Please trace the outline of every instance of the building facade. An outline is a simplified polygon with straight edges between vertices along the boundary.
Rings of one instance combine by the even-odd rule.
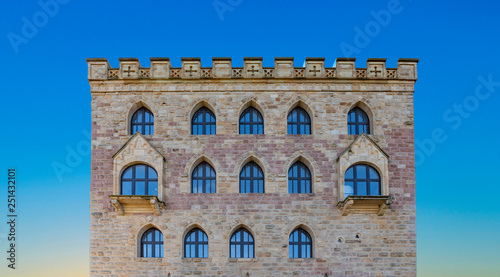
[[[90,276],[416,276],[416,229],[413,95],[417,74],[417,59],[398,59],[397,68],[386,68],[386,59],[368,59],[366,68],[356,68],[354,58],[338,58],[333,68],[325,67],[324,58],[307,58],[304,67],[294,67],[294,58],[275,58],[274,67],[263,67],[262,58],[244,58],[244,67],[233,67],[231,58],[212,58],[212,67],[203,67],[199,58],[182,58],[180,68],[172,67],[169,58],[151,58],[150,68],[142,68],[137,58],[120,58],[119,68],[111,68],[107,59],[87,59],[92,99],[92,141],[90,225]]]

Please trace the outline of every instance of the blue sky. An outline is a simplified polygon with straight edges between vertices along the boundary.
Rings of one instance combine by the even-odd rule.
[[[20,225],[19,268],[15,273],[6,270],[5,258],[0,261],[0,274],[4,276],[60,276],[88,276],[88,259],[90,158],[86,133],[90,131],[90,97],[85,57],[107,57],[113,67],[118,67],[118,57],[138,57],[144,67],[149,66],[149,57],[170,57],[175,67],[180,65],[180,57],[201,57],[204,66],[211,66],[211,57],[232,57],[234,66],[242,66],[243,57],[262,56],[265,66],[272,66],[274,57],[295,57],[296,66],[302,66],[305,57],[326,57],[327,66],[331,66],[336,57],[356,56],[358,67],[365,67],[368,57],[387,58],[387,67],[395,67],[398,57],[420,58],[415,96],[415,125],[417,145],[418,276],[500,276],[499,249],[500,209],[497,203],[500,185],[494,174],[499,169],[500,147],[495,143],[498,133],[495,112],[500,101],[499,4],[495,1],[447,1],[431,2],[414,0],[386,1],[270,1],[232,0],[198,1],[99,1],[41,0],[42,3],[59,3],[44,9],[37,1],[5,2],[1,10],[0,43],[3,107],[6,112],[6,128],[2,134],[0,167],[5,175],[8,167],[17,168]],[[3,183],[0,198],[1,219],[5,219],[6,189]],[[70,171],[58,176],[53,168],[53,164],[67,164]],[[6,249],[5,226],[0,227],[1,253]]]

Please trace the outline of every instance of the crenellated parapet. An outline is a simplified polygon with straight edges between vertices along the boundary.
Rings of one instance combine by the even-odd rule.
[[[201,58],[181,58],[181,68],[173,67],[169,58],[150,58],[150,68],[141,67],[138,58],[119,58],[119,68],[112,68],[106,58],[88,58],[88,80],[116,80],[139,79],[180,79],[184,80],[197,79],[376,79],[392,80],[390,79],[417,80],[417,64],[420,59],[398,59],[397,68],[386,68],[386,59],[376,58],[368,58],[366,68],[355,68],[355,58],[337,58],[335,67],[325,67],[325,58],[306,58],[304,67],[294,67],[294,58],[288,57],[277,57],[274,61],[274,67],[263,67],[263,59],[259,57],[245,57],[243,67],[233,67],[231,58],[223,57],[213,57],[212,62],[212,67],[202,67]]]

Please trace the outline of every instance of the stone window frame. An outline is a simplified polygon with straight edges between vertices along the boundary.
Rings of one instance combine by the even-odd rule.
[[[232,231],[230,234],[228,244],[229,242],[229,258],[232,259],[254,259],[256,256],[256,241],[253,233],[247,228],[240,226],[240,227]],[[252,257],[246,257],[248,258],[242,257],[231,257],[231,240],[235,233],[241,231],[239,230],[244,230],[248,233],[249,233],[253,241],[252,240],[252,244],[253,248]]]
[[[267,107],[263,103],[257,102],[257,100],[253,98],[249,99],[251,100],[244,100],[244,104],[242,104],[237,112],[237,115],[234,117],[238,119],[236,134],[241,135],[258,135],[256,134],[240,134],[240,118],[243,113],[247,109],[251,107],[257,110],[261,115],[263,119],[263,134],[259,134],[261,135],[265,135],[266,133],[266,123],[269,121],[267,113],[264,112],[264,108],[267,109]]]
[[[164,245],[165,239],[162,232],[157,228],[152,227],[152,228],[147,229],[142,235],[140,241],[140,257],[143,258],[163,258],[164,256]],[[152,252],[156,252],[155,249],[155,244],[161,245],[162,250],[161,253],[155,253],[156,255],[160,255],[161,257],[154,256],[152,257],[145,257],[144,254],[143,248],[144,244],[143,240],[146,233],[152,231],[153,233],[153,242],[149,243],[152,244]],[[156,232],[159,232],[161,239],[161,241],[155,241],[154,237]]]
[[[153,169],[154,170],[156,175],[157,175],[156,181],[157,185],[157,192],[159,187],[158,180],[158,173],[155,168],[143,163],[135,163],[131,165],[130,165],[123,169],[120,178],[120,193],[117,195],[135,196],[141,194],[135,194],[135,190],[134,192],[133,190],[131,194],[123,194],[123,190],[124,174],[127,169],[132,168],[133,172],[135,170],[134,166],[140,165],[144,165],[146,168],[145,172],[145,176],[149,176],[149,168]],[[149,182],[154,182],[154,178],[148,178],[144,177],[143,182],[145,183],[144,186],[145,195],[149,195],[151,194],[147,194],[149,187]],[[137,185],[133,183],[139,182],[137,177],[133,178],[133,177],[130,178],[125,178],[125,182],[128,182],[127,181],[132,183],[131,189],[132,191],[132,188],[137,188]],[[132,172],[132,176],[136,175]]]
[[[228,192],[236,193],[240,194],[240,179],[239,179],[241,171],[245,165],[252,161],[259,165],[262,170],[264,174],[264,193],[271,193],[266,186],[270,184],[275,180],[272,176],[271,168],[267,160],[258,152],[254,150],[247,152],[240,157],[235,164],[231,178],[234,181],[230,183],[233,184]]]
[[[254,161],[247,161],[241,169],[238,178],[239,194],[257,193],[261,194],[265,194],[266,190],[265,191],[266,183],[266,175],[263,169],[262,170],[262,166]],[[251,166],[253,164],[259,168],[262,173],[262,192],[241,192],[241,176],[242,172],[247,166]],[[254,187],[253,184],[255,180],[259,180],[261,178],[254,176],[250,177],[244,177],[247,178],[251,178],[247,180],[249,180],[252,182],[252,186],[250,187]]]
[[[139,230],[135,232],[135,239],[136,253],[136,257],[142,259],[149,259],[147,260],[154,259],[163,259],[165,256],[165,251],[166,247],[165,242],[166,244],[165,230],[163,230],[153,223],[147,223],[142,226]],[[146,231],[147,231],[152,228],[154,228],[160,231],[163,237],[163,258],[155,257],[141,257],[142,243],[142,237]]]
[[[339,180],[338,179],[339,189],[339,201],[345,200],[345,193],[344,195],[345,187],[345,173],[351,166],[356,165],[368,165],[372,167],[379,173],[380,179],[380,190],[381,188],[380,196],[389,195],[389,189],[387,173],[383,174],[382,168],[385,168],[386,166],[376,161],[369,161],[365,159],[355,159],[357,160],[349,164],[349,166],[345,165],[340,165]]]
[[[290,224],[284,237],[284,242],[285,240],[287,247],[283,250],[287,252],[283,254],[287,257],[289,262],[296,261],[307,260],[316,258],[317,240],[317,235],[309,225],[305,223],[295,223],[291,225]],[[292,233],[293,232],[298,229],[302,229],[306,231],[309,235],[310,236],[312,241],[311,246],[312,244],[311,257],[309,258],[290,258],[289,255],[289,238]]]
[[[290,112],[287,116],[287,135],[312,135],[312,120],[309,114],[306,110],[301,107],[298,106],[293,109]],[[298,119],[295,121],[289,122],[288,119],[289,118],[291,113],[295,113],[294,112],[298,114],[297,118],[300,118],[300,114],[307,115],[307,116],[309,120],[309,124],[308,124],[307,123],[307,121],[303,122]],[[290,125],[293,126],[297,125],[297,133],[289,133],[288,127],[289,129]],[[304,126],[308,127],[306,126],[308,125],[309,129],[309,133],[303,133],[299,130],[301,130],[300,126]]]
[[[348,116],[347,126],[348,128],[348,134],[351,135],[358,135],[362,133],[364,133],[368,135],[371,134],[370,123],[370,119],[368,115],[364,110],[357,106],[355,107],[349,111]],[[352,113],[355,121],[349,121],[349,117],[350,118]],[[351,126],[354,127],[354,133],[349,133],[351,130]],[[361,122],[358,121],[359,117],[363,117]],[[366,132],[365,130],[361,131],[358,129],[366,129]]]
[[[136,133],[132,134],[132,118],[136,111],[137,111],[142,108],[145,108],[149,110],[152,114],[154,118],[154,131],[152,135],[143,135],[149,137],[150,137],[154,136],[157,132],[157,120],[157,116],[158,112],[156,108],[152,105],[147,104],[145,100],[143,99],[140,100],[134,99],[129,108],[127,112],[126,119],[127,117],[126,124],[126,135],[131,136],[136,135],[134,134]]]
[[[149,166],[156,170],[158,177],[158,199],[162,202],[164,191],[164,175],[165,159],[161,153],[149,143],[149,142],[141,133],[137,133],[131,137],[113,157],[113,195],[121,195],[121,177],[125,169],[126,169],[130,166],[137,164],[144,164]],[[138,144],[138,140],[142,140],[141,146],[146,148],[144,149],[138,149],[137,146],[131,146],[134,142]],[[131,152],[136,150],[137,154]]]
[[[238,129],[239,135],[264,135],[265,133],[265,126],[264,117],[260,111],[251,105],[250,107],[246,108],[241,114],[238,120]],[[262,126],[262,132],[261,134],[249,133],[242,133],[240,129],[242,123],[242,119],[243,113],[247,112],[247,109],[252,116],[254,114],[261,117],[262,118],[262,122],[255,122],[251,120],[251,122],[245,122],[243,123],[251,126],[255,126],[256,125],[260,127],[261,124]],[[254,129],[250,128],[250,132],[254,132],[252,130]]]
[[[210,232],[200,224],[195,223],[186,228],[181,238],[181,242],[180,244],[182,249],[181,250],[181,256],[183,260],[201,259],[202,260],[211,259],[210,251],[213,247],[213,237],[211,232]],[[208,240],[208,246],[207,257],[200,258],[200,257],[195,258],[191,257],[186,257],[185,248],[185,243],[186,237],[193,229],[199,229],[203,231],[207,236]]]
[[[356,135],[356,139],[351,144],[344,152],[340,154],[337,161],[338,189],[338,201],[343,201],[345,198],[345,172],[352,166],[358,164],[364,164],[372,166],[376,170],[378,171],[381,181],[381,187],[380,196],[387,196],[390,194],[389,185],[389,165],[388,161],[389,157],[368,135],[362,134],[360,135]],[[360,141],[366,139],[366,144],[372,145],[371,149],[359,149],[360,153],[355,153],[351,148]]]
[[[189,133],[188,131],[189,136],[203,137],[205,136],[207,137],[215,135],[219,133],[218,127],[220,126],[220,113],[216,105],[207,99],[203,98],[201,99],[197,99],[187,114],[187,119],[186,119],[189,123]],[[192,131],[193,131],[193,118],[197,111],[204,107],[209,110],[214,114],[215,118],[215,134],[198,135],[194,135]]]
[[[157,196],[160,201],[163,199],[163,180],[164,182],[163,173],[163,166],[156,162],[145,160],[147,159],[138,158],[122,165],[114,163],[114,176],[113,195],[134,196],[137,195],[123,195],[121,192],[121,177],[126,169],[134,165],[139,165],[143,164],[151,167],[157,172],[158,178],[158,194]]]
[[[134,125],[140,125],[141,127],[146,127],[146,125],[152,125],[148,127],[153,127],[152,128],[153,130],[151,133],[151,128],[150,129],[150,134],[143,134],[142,132],[146,133],[146,129],[144,128],[143,129],[140,133],[144,135],[154,135],[154,120],[155,116],[154,115],[150,110],[145,107],[141,107],[134,112],[132,116],[129,125],[130,123],[130,128],[131,130],[130,135],[136,134],[134,132],[133,134]],[[144,117],[142,122],[134,123],[133,120],[137,113],[141,112],[142,111]],[[146,114],[151,114],[149,115],[153,118],[152,122],[146,122],[145,118]],[[137,131],[135,132],[140,132],[138,131]]]
[[[288,107],[284,115],[284,119],[285,125],[284,134],[292,136],[296,136],[298,135],[294,135],[288,134],[288,116],[295,108],[299,107],[305,110],[308,114],[311,122],[310,123],[310,134],[307,135],[303,134],[306,136],[315,134],[315,130],[316,120],[314,119],[316,115],[315,111],[311,108],[312,103],[307,103],[306,100],[302,99],[302,97],[298,97],[289,102],[286,106]]]
[[[349,135],[350,136],[358,136],[356,135],[350,135],[348,131],[348,116],[351,110],[357,107],[363,111],[367,115],[369,123],[369,129],[370,133],[365,135],[375,135],[377,130],[376,131],[375,117],[374,110],[366,99],[361,99],[349,104],[348,104],[346,109],[344,110],[343,115],[343,121],[345,124],[345,128],[342,129],[345,130],[345,134]]]
[[[311,174],[311,194],[317,193],[316,192],[318,180],[315,179],[320,177],[319,168],[317,163],[313,157],[301,150],[294,153],[288,158],[283,167],[283,175],[286,181],[286,193],[288,193],[288,172],[292,165],[299,161],[307,166]]]
[[[194,194],[211,194],[212,192],[198,192],[194,193],[193,190],[193,184],[194,178],[193,180],[194,170],[200,166],[205,163],[207,165],[211,167],[215,174],[215,193],[214,191],[213,194],[217,193],[217,172],[214,166],[210,163],[206,161],[202,160],[196,164],[191,171],[190,175],[191,193]],[[205,181],[208,179],[202,179]]]
[[[354,175],[354,173],[357,169],[354,167],[361,165],[367,167],[366,172],[367,176],[364,180],[366,183],[372,183],[368,180],[374,180],[369,178],[368,177],[370,168],[374,169],[377,174],[379,186],[378,185],[379,194],[370,194],[371,190],[371,188],[370,184],[367,185],[367,194],[363,195],[353,193],[353,196],[372,196],[383,195],[381,191],[382,183],[381,175],[380,174],[380,170],[368,164],[363,162],[359,162],[352,165],[348,168],[344,174],[344,196],[345,194],[345,174],[349,169],[353,168],[353,179],[352,177],[353,187],[353,191],[354,191],[358,190],[358,186],[357,183],[359,182],[355,173]]]
[[[215,194],[220,193],[220,185],[222,168],[219,162],[214,156],[209,154],[205,152],[202,152],[192,156],[192,157],[186,162],[183,173],[179,180],[180,190],[181,193],[188,193],[193,194],[191,193],[192,179],[192,172],[197,166],[203,162],[205,162],[212,166],[216,173],[216,190]]]
[[[287,174],[287,181],[288,193],[291,194],[308,194],[313,193],[313,185],[312,187],[313,179],[313,175],[308,165],[299,160],[298,160],[290,166],[290,167]],[[301,183],[303,182],[301,181],[309,181],[309,192],[290,192],[290,178],[294,178],[298,179],[299,183],[299,184],[298,188],[302,187]],[[303,167],[306,169],[309,174],[309,179],[304,176],[290,177],[290,171],[296,164],[298,168]]]
[[[238,261],[253,261],[257,259],[257,255],[258,251],[257,243],[259,240],[260,235],[258,231],[253,229],[254,224],[245,220],[245,222],[243,223],[238,223],[240,220],[235,221],[237,222],[233,222],[234,226],[228,230],[223,237],[226,242],[228,243],[223,246],[228,248],[225,249],[228,256],[229,260]],[[233,233],[242,228],[246,229],[253,237],[254,239],[254,258],[230,258],[230,240]]]
[[[200,108],[194,113],[192,118],[191,119],[191,135],[196,136],[203,136],[216,135],[217,133],[217,118],[215,114],[214,114],[212,110],[204,106]],[[202,118],[210,118],[210,121],[206,121],[204,120],[195,125],[194,118],[199,114],[197,113],[202,113],[201,119]],[[195,130],[194,126],[202,126],[201,131],[202,129],[201,133],[195,134],[194,131]],[[214,133],[211,132],[212,126],[215,126],[214,131]],[[212,122],[212,116],[216,123],[212,124]]]
[[[288,244],[289,254],[289,258],[292,259],[306,259],[313,258],[313,254],[314,250],[313,245],[313,241],[311,235],[305,229],[301,228],[297,228],[291,232],[289,238]],[[301,242],[295,242],[295,241],[292,243],[299,243],[298,246],[298,251],[303,255],[305,254],[301,252],[302,249],[301,249],[303,245],[308,245],[309,247],[309,243],[302,241],[300,241],[301,235],[300,236],[301,233],[310,239],[310,251],[311,252],[307,251],[306,256],[308,253],[310,257],[301,257],[303,256],[297,257],[290,257],[290,249],[291,244],[290,240],[291,236],[296,232],[300,233],[299,234],[299,241]]]

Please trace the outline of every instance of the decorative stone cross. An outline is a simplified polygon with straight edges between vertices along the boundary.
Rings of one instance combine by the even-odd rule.
[[[314,65],[312,70],[309,70],[309,72],[313,72],[315,77],[316,76],[318,76],[315,74],[318,74],[316,73],[322,71],[315,68],[318,66]]]
[[[253,77],[255,73],[256,72],[260,71],[258,69],[254,69],[255,66],[253,65],[250,67],[253,68],[246,71],[253,73],[252,74]]]
[[[124,70],[125,73],[128,73],[127,77],[130,77],[130,73],[133,72],[135,72],[135,70],[131,70],[131,66],[128,66],[128,70]]]
[[[374,67],[375,70],[370,71],[371,73],[375,73],[375,77],[378,77],[377,73],[381,73],[383,71],[379,70],[377,72],[377,66]]]
[[[193,70],[192,68],[194,67],[192,66],[191,65],[189,70],[187,70],[185,71],[190,73],[190,75],[191,77],[193,72],[197,72],[197,70]]]

